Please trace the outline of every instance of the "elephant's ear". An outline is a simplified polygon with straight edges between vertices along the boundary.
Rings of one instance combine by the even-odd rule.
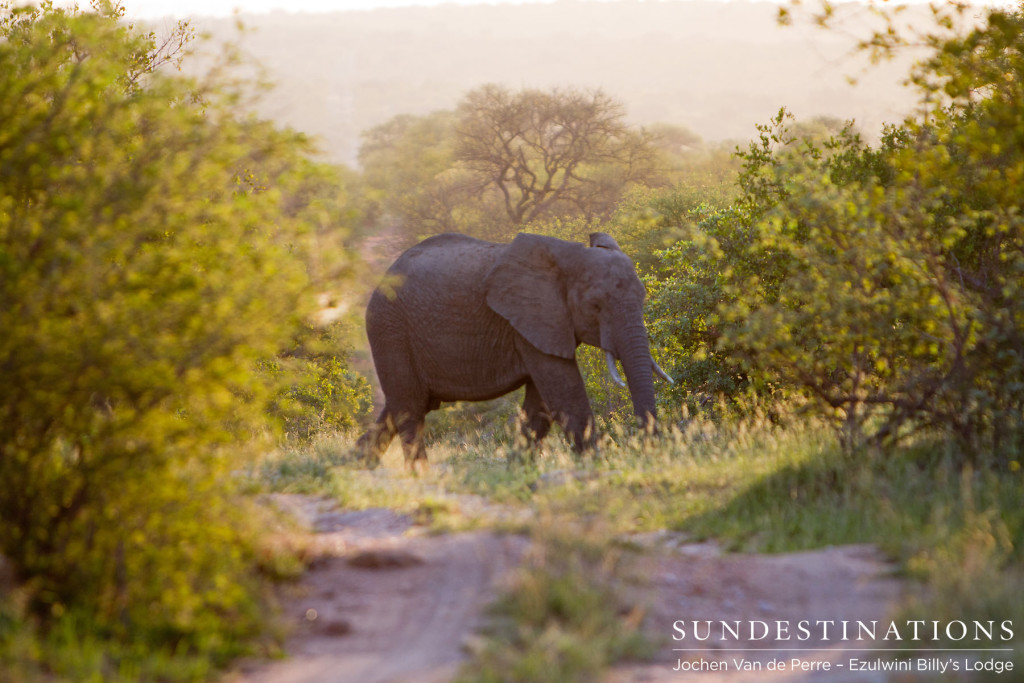
[[[596,247],[619,251],[622,250],[615,240],[609,234],[598,232],[589,234],[589,239],[590,247]]]
[[[504,318],[528,341],[544,353],[569,359],[574,358],[576,345],[571,316],[566,303],[563,275],[552,250],[570,245],[550,237],[520,233],[508,247],[485,279],[486,300],[489,307]]]

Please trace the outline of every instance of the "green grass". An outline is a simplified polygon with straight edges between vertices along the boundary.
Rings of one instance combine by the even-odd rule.
[[[594,526],[566,525],[558,518],[546,517],[532,527],[530,550],[511,587],[502,594],[490,608],[491,619],[483,638],[457,680],[463,683],[556,683],[595,680],[608,665],[622,660],[643,659],[653,652],[653,644],[641,631],[643,608],[623,602],[618,585],[625,553],[611,542],[606,530]]]
[[[11,610],[11,602],[0,606],[0,683],[52,683],[56,681],[80,681],[102,683],[136,683],[140,681],[183,682],[213,680],[230,658],[214,659],[204,653],[191,653],[156,647],[144,643],[126,644],[104,636],[104,631],[89,619],[71,613],[58,619],[49,631],[42,633],[31,627],[30,623]],[[253,647],[240,645],[234,656],[258,653]],[[264,650],[261,654],[267,655],[271,650]]]
[[[616,427],[608,429],[597,457],[576,458],[554,434],[539,452],[529,452],[513,438],[475,440],[462,434],[450,441],[437,440],[429,450],[432,466],[417,477],[405,472],[398,446],[392,446],[380,470],[368,471],[345,464],[346,440],[334,438],[334,455],[324,455],[322,447],[285,454],[265,471],[275,473],[265,485],[329,494],[348,507],[390,506],[414,514],[420,522],[440,530],[487,526],[527,532],[547,548],[545,563],[529,566],[525,575],[495,607],[495,626],[470,666],[477,680],[529,680],[540,672],[557,672],[557,680],[583,680],[622,655],[615,637],[594,635],[623,616],[593,614],[595,624],[578,616],[602,601],[614,606],[615,575],[584,568],[585,544],[620,557],[621,540],[629,534],[659,529],[679,530],[694,540],[714,539],[728,549],[779,553],[849,543],[874,543],[888,555],[913,588],[903,609],[910,618],[1013,621],[1024,625],[1024,550],[1024,476],[1017,457],[976,469],[961,469],[942,443],[923,439],[899,449],[844,455],[828,427],[794,418],[783,428],[756,414],[745,419],[718,425],[697,420],[654,441],[643,441]],[[575,546],[549,532],[553,528],[592,530]],[[526,614],[517,605],[538,602],[549,606]],[[562,616],[550,603],[570,604],[571,618]],[[1021,651],[1022,632],[1008,645]],[[580,593],[564,593],[567,584]]]

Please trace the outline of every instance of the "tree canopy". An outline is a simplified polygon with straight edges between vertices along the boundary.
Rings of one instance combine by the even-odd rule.
[[[555,90],[548,92],[527,89],[514,94],[499,86],[489,85],[469,92],[458,108],[456,157],[475,175],[476,192],[496,191],[510,223],[519,226],[549,215],[579,215],[588,219],[610,216],[625,187],[634,184],[650,184],[656,180],[655,156],[650,136],[625,126],[623,106],[602,91]]]
[[[604,92],[568,89],[511,91],[497,85],[486,85],[468,92],[454,112],[440,112],[424,117],[401,116],[366,133],[360,158],[370,190],[378,197],[379,220],[412,236],[454,230],[491,238],[504,238],[531,222],[579,217],[589,221],[609,218],[630,188],[665,184],[665,168],[653,135],[625,124],[623,105]]]
[[[690,237],[666,252],[664,276],[654,285],[653,304],[661,319],[671,310],[698,312],[686,326],[654,325],[695,357],[680,364],[679,372],[698,381],[691,391],[755,385],[796,390],[840,427],[847,447],[892,441],[923,432],[949,436],[963,458],[1010,452],[1020,437],[1024,390],[1015,378],[1024,376],[1024,291],[1024,226],[1019,179],[1024,176],[1024,126],[1019,113],[1024,77],[1024,19],[1019,11],[990,10],[986,21],[962,36],[932,37],[936,53],[920,65],[912,79],[921,89],[921,115],[886,129],[874,148],[848,127],[829,135],[798,138],[791,131],[791,117],[783,110],[740,155],[744,162],[738,202],[690,228]],[[710,377],[694,363],[716,358]],[[722,374],[741,382],[721,383]]]
[[[25,589],[29,610],[46,625],[80,626],[119,640],[216,660],[230,655],[265,625],[250,533],[230,476],[258,437],[273,430],[266,411],[272,388],[256,367],[294,344],[311,303],[313,237],[323,237],[321,220],[333,201],[302,137],[236,113],[237,93],[215,77],[198,82],[159,68],[188,38],[183,24],[166,43],[122,23],[120,6],[98,1],[88,13],[52,7],[0,10],[0,345],[0,549]]]

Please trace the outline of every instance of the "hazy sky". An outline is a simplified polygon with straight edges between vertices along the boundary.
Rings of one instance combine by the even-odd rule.
[[[129,17],[150,18],[171,16],[182,17],[191,15],[212,16],[229,16],[237,10],[246,13],[261,13],[279,10],[294,12],[330,12],[351,10],[362,11],[375,9],[401,7],[451,5],[549,4],[559,0],[122,0]],[[976,5],[1015,5],[1017,0],[973,0]],[[56,0],[56,5],[69,5],[76,4],[81,7],[88,7],[88,0]],[[893,4],[927,2],[931,0],[894,0]],[[619,0],[575,0],[586,2],[614,2]],[[16,5],[26,2],[33,4],[36,0],[14,0]],[[668,2],[688,0],[643,0],[649,2]],[[782,3],[787,0],[763,0],[770,2]],[[940,3],[944,0],[932,0]]]
[[[280,9],[295,12],[328,12],[348,10],[367,10],[390,7],[431,6],[446,4],[466,5],[485,4],[522,4],[524,0],[122,0],[129,16],[148,17],[196,15],[229,15],[236,9],[250,13],[265,12]],[[525,0],[535,3],[548,3],[554,0]]]
[[[556,0],[122,0],[130,16],[146,18],[169,16],[206,15],[227,16],[237,9],[249,13],[259,13],[282,9],[293,12],[328,12],[348,10],[368,10],[391,7],[432,6],[447,4],[461,5],[500,4],[548,4]],[[1014,0],[975,0],[977,4],[1013,4]],[[88,6],[87,0],[79,0],[79,6]],[[616,0],[584,0],[588,2],[603,2]],[[908,0],[912,2],[926,0]]]

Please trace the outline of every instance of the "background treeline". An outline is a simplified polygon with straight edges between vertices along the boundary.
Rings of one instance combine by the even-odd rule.
[[[89,13],[55,8],[0,10],[0,544],[5,595],[0,601],[0,664],[18,672],[96,671],[99,678],[200,678],[245,650],[269,649],[267,580],[296,569],[288,554],[267,544],[263,514],[246,491],[246,470],[266,451],[325,432],[355,430],[370,414],[370,384],[353,361],[361,303],[391,255],[425,235],[452,230],[503,241],[524,230],[578,240],[594,229],[611,233],[634,258],[649,288],[647,320],[657,359],[678,381],[658,397],[666,426],[698,411],[719,420],[758,404],[780,423],[798,413],[833,425],[847,453],[891,454],[893,444],[929,444],[955,465],[1018,473],[1024,404],[1024,230],[1020,186],[1024,173],[1024,18],[1019,11],[993,10],[960,38],[939,27],[920,38],[934,55],[911,72],[919,113],[901,123],[864,132],[828,116],[797,122],[784,110],[765,118],[753,141],[737,149],[706,142],[680,122],[636,126],[616,93],[584,85],[514,89],[490,83],[463,91],[453,108],[396,116],[362,132],[357,170],[322,163],[307,137],[257,118],[231,48],[195,78],[173,70],[193,38],[188,23],[157,36],[127,24],[118,6],[98,1]],[[605,420],[617,420],[629,401],[604,375],[598,354],[583,350],[582,361],[595,408]],[[478,429],[479,420],[454,409],[434,427]],[[902,31],[883,31],[867,42],[878,52],[899,49]],[[499,432],[516,404],[504,401],[486,431]]]
[[[547,90],[555,87],[600,88],[626,104],[631,126],[669,122],[691,129],[707,141],[748,140],[754,123],[767,120],[783,102],[803,120],[826,115],[855,119],[864,130],[875,132],[883,122],[897,120],[912,109],[915,97],[901,85],[919,51],[897,55],[895,61],[871,65],[867,55],[856,51],[857,37],[883,24],[858,4],[840,5],[836,14],[851,16],[840,32],[822,32],[799,11],[792,26],[783,29],[776,24],[777,4],[756,2],[618,0],[614,2],[566,2],[386,9],[312,14],[283,12],[239,17],[247,29],[239,41],[235,19],[200,19],[195,26],[218,41],[236,41],[265,67],[265,74],[279,86],[259,105],[260,114],[317,136],[329,159],[355,166],[363,132],[402,114],[424,115],[453,108],[467,91],[489,82],[514,90],[527,86]],[[927,6],[913,6],[901,15],[901,22],[921,24],[932,20]]]

